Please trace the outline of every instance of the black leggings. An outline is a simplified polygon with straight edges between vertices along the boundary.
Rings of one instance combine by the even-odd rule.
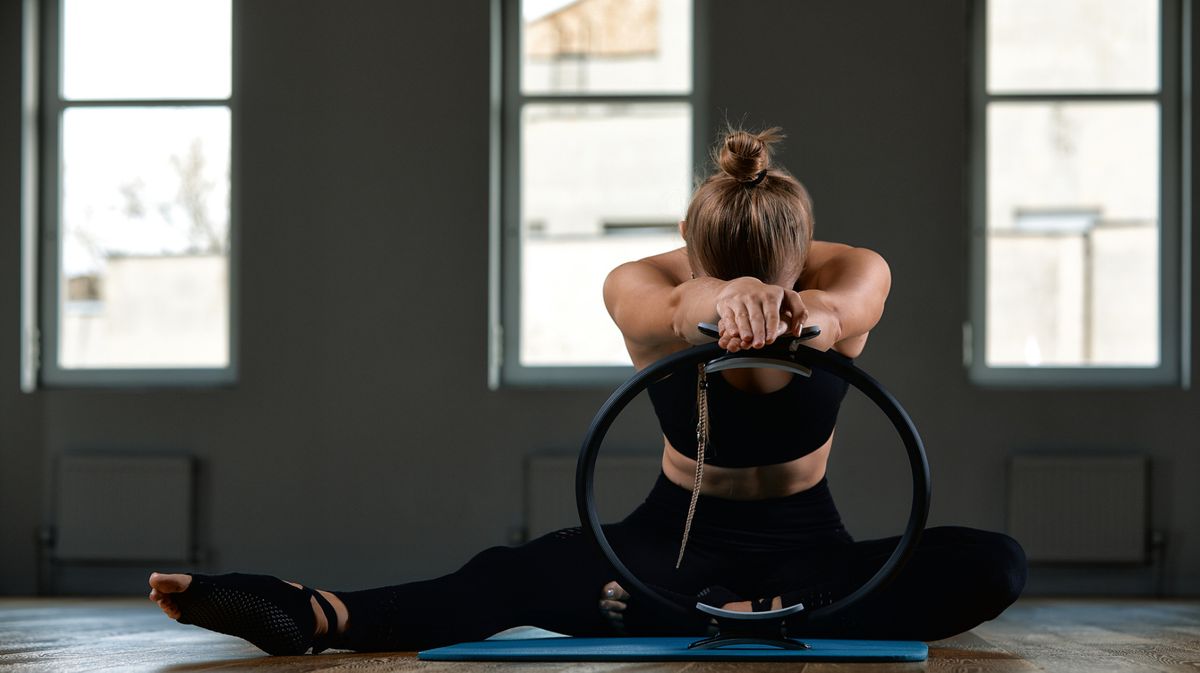
[[[887,560],[899,538],[854,542],[842,525],[826,482],[790,497],[755,501],[733,501],[701,496],[681,568],[674,568],[690,493],[661,476],[644,503],[622,521],[603,527],[616,553],[635,575],[684,605],[694,604],[696,594],[716,584],[745,599],[782,595],[786,605],[802,601],[810,610],[829,603],[861,586]],[[598,609],[603,585],[619,578],[594,545],[577,527],[551,533],[518,547],[493,547],[482,551],[456,572],[436,579],[361,591],[337,592],[349,610],[348,626],[340,647],[362,651],[410,651],[481,639],[513,626],[531,625],[575,636],[615,636],[615,631]],[[995,617],[1018,598],[1026,577],[1024,550],[1006,535],[959,527],[927,528],[915,553],[895,581],[825,623],[789,622],[789,636],[826,638],[936,640],[957,634]],[[681,616],[634,595],[624,620],[629,635],[706,635],[707,618]]]

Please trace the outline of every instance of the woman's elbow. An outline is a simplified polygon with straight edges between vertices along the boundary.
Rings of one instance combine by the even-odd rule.
[[[889,265],[882,255],[868,248],[855,248],[852,254],[856,257],[854,267],[860,280],[859,288],[857,293],[858,301],[854,302],[858,309],[854,325],[850,326],[850,336],[868,333],[881,320],[891,287],[891,271]]]

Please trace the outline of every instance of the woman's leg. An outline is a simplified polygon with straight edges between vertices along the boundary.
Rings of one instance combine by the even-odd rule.
[[[1007,535],[962,527],[938,527],[925,530],[915,553],[893,581],[845,611],[817,624],[806,624],[803,619],[789,620],[789,633],[802,637],[924,640],[929,641],[953,636],[994,618],[1015,601],[1024,587],[1026,576],[1026,558],[1019,544]],[[898,543],[899,537],[853,543],[825,550],[780,566],[772,585],[791,588],[781,592],[785,605],[801,601],[815,609],[860,587],[881,567]]]
[[[482,551],[456,572],[435,579],[360,591],[334,592],[348,608],[350,622],[337,646],[362,651],[409,651],[481,639],[513,626],[532,625],[575,636],[615,635],[611,624],[600,612],[596,589],[615,575],[610,565],[578,527],[554,532],[518,547],[493,547]],[[683,570],[674,570],[675,539],[650,526],[628,520],[604,526],[606,536],[624,563],[644,581],[685,593],[697,591],[712,576],[699,556]],[[707,626],[704,618],[661,613],[654,615],[654,631],[703,635]]]
[[[567,529],[546,535],[519,547],[491,547],[479,553],[457,571],[434,579],[364,590],[334,593],[346,604],[350,618],[340,646],[360,651],[415,650],[480,639],[514,626],[529,624],[575,633],[596,633],[603,628],[594,605],[586,605],[578,600],[576,588],[581,579],[600,572],[599,555],[584,545],[587,541]]]
[[[415,650],[483,638],[516,625],[532,625],[573,635],[614,635],[620,631],[601,612],[596,590],[617,575],[606,560],[578,527],[552,533],[518,547],[493,547],[478,554],[456,572],[435,579],[360,591],[318,592],[339,626],[330,646],[367,651]],[[170,617],[248,639],[257,644],[285,638],[291,653],[303,652],[321,634],[323,617],[305,592],[268,576],[217,576],[201,582],[208,591],[196,593],[188,589],[189,576],[155,576],[150,580],[155,589],[151,596]],[[729,572],[730,560],[741,561],[720,534],[708,545],[698,534],[680,570],[675,567],[682,510],[676,505],[686,507],[687,493],[661,477],[645,503],[623,521],[603,526],[606,536],[621,560],[635,575],[678,603],[691,607],[698,592]],[[646,608],[622,625],[625,632],[640,635],[706,635],[709,621],[701,615],[656,606],[645,600]]]
[[[456,572],[435,579],[359,591],[335,592],[318,591],[336,613],[339,634],[323,639],[329,623],[316,601],[295,585],[265,575],[151,575],[152,597],[171,618],[246,639],[271,654],[301,654],[314,645],[369,651],[409,651],[480,639],[516,625],[532,625],[574,635],[612,635],[616,632],[601,613],[596,598],[595,588],[614,575],[610,565],[578,527],[551,533],[519,547],[492,547],[478,554]],[[642,577],[670,588],[703,586],[706,579],[699,559],[686,572],[666,573],[662,569],[673,568],[673,552],[666,536],[651,523],[631,519],[604,527],[606,535],[624,562]],[[654,621],[657,629],[704,628],[670,614]]]

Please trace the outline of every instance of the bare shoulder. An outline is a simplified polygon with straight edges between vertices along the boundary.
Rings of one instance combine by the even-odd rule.
[[[685,248],[681,247],[666,252],[640,259],[636,263],[642,263],[653,267],[659,270],[667,276],[677,285],[686,281],[690,278],[690,268]]]
[[[605,300],[616,299],[618,294],[625,290],[642,290],[646,284],[675,287],[684,282],[690,277],[687,268],[686,252],[681,248],[675,250],[623,263],[610,271],[605,282]]]
[[[676,339],[671,322],[672,293],[678,286],[690,278],[685,252],[680,249],[620,264],[608,274],[603,287],[605,307],[621,332],[631,353],[648,348],[655,349],[666,343]]]
[[[839,317],[842,337],[832,346],[836,350],[851,357],[858,357],[863,352],[870,332],[881,319],[885,303],[891,288],[891,271],[883,257],[871,249],[838,243],[814,241],[810,252],[809,259],[799,281],[801,288],[822,291],[824,299],[834,306]]]
[[[819,264],[840,253],[853,249],[853,246],[843,243],[828,241],[813,240],[811,243],[808,256],[808,265],[815,263]]]
[[[805,288],[822,289],[838,281],[846,280],[843,272],[850,268],[858,278],[874,285],[881,285],[885,296],[890,287],[890,268],[882,256],[875,251],[864,247],[857,247],[842,243],[822,241],[813,241],[803,270],[799,280],[800,287]]]

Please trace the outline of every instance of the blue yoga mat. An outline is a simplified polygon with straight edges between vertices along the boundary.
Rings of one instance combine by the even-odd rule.
[[[698,638],[544,638],[471,642],[418,652],[418,659],[430,661],[632,661],[638,662],[657,661],[876,661],[881,662],[924,661],[928,654],[927,644],[917,641],[887,641],[799,639],[811,647],[806,650],[786,650],[768,647],[747,645],[707,650],[687,648]]]

